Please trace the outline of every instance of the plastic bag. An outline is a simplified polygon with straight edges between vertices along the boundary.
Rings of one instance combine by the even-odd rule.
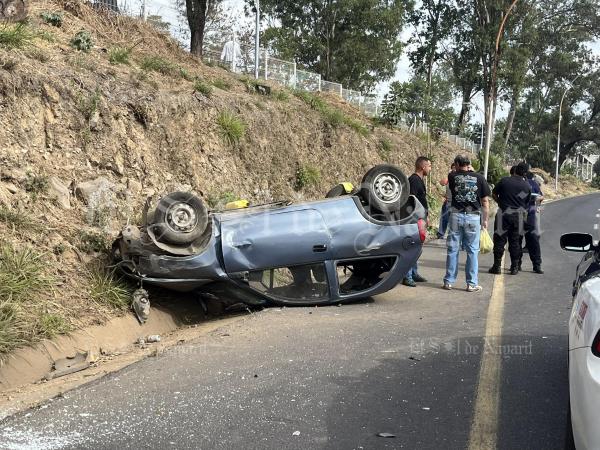
[[[487,229],[482,228],[481,230],[480,241],[480,253],[485,254],[490,253],[493,249],[493,241],[490,236],[487,230]]]

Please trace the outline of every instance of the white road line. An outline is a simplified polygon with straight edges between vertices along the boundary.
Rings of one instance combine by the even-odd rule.
[[[598,230],[599,229],[599,225],[598,224],[594,224],[594,230]]]
[[[500,379],[502,364],[500,352],[488,350],[501,344],[504,305],[505,301],[504,269],[501,274],[495,276],[487,314],[484,346],[482,353],[477,392],[475,402],[474,414],[469,437],[469,450],[496,450],[499,416],[500,394]]]

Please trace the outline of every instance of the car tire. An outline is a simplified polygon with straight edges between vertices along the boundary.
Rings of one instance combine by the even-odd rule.
[[[156,238],[159,242],[177,245],[189,245],[201,236],[205,230],[208,224],[208,211],[201,199],[192,194],[183,192],[174,192],[160,199],[155,211],[153,223],[152,227]]]
[[[364,175],[361,185],[360,194],[364,201],[370,206],[371,210],[375,210],[385,214],[399,211],[407,201],[409,197],[410,190],[408,178],[398,167],[386,164],[382,164],[372,168]]]

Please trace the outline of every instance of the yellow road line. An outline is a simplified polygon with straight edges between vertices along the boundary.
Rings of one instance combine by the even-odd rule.
[[[496,350],[500,343],[502,330],[505,295],[504,274],[502,270],[502,274],[495,276],[487,314],[484,346],[482,352],[478,386],[473,418],[469,438],[469,450],[496,449],[498,427],[500,396],[501,354]]]

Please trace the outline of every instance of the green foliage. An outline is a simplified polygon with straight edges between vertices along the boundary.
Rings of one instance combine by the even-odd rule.
[[[310,107],[319,111],[323,110],[326,106],[324,100],[315,94],[302,90],[295,90],[294,95],[305,103]]]
[[[118,64],[122,64],[129,65],[130,63],[129,58],[133,49],[128,48],[118,47],[114,47],[109,50],[109,62],[114,65]]]
[[[272,97],[277,100],[283,102],[287,102],[289,99],[289,95],[287,91],[283,90],[278,90],[273,93],[272,92]]]
[[[179,73],[180,77],[189,82],[194,81],[194,77],[184,68],[183,67],[179,67]]]
[[[567,175],[574,176],[576,175],[576,170],[575,166],[568,165],[570,166],[563,166],[560,170],[560,175],[567,176]]]
[[[57,27],[61,27],[63,23],[63,14],[60,12],[55,12],[45,11],[40,14],[40,16],[44,22],[50,25]]]
[[[318,184],[321,177],[320,171],[316,168],[310,165],[302,165],[298,167],[296,172],[295,189],[300,190],[306,187],[312,186]]]
[[[99,233],[93,232],[84,231],[80,231],[79,236],[79,241],[77,247],[82,251],[86,253],[92,253],[94,252],[99,253],[108,252],[110,248],[110,243],[105,236]]]
[[[509,173],[504,166],[502,159],[500,156],[490,153],[488,163],[488,182],[493,184],[497,184],[502,178],[509,175]],[[476,172],[482,172],[484,167],[484,156],[483,151],[480,155],[479,159],[472,160],[472,166]]]
[[[118,310],[124,310],[129,307],[132,292],[128,285],[115,275],[114,271],[108,271],[103,268],[95,268],[89,272],[90,288],[90,297],[98,303],[106,305]]]
[[[600,175],[600,159],[597,159],[599,160],[595,162],[593,166],[593,174],[596,175]]]
[[[346,116],[344,119],[344,123],[352,129],[361,136],[366,137],[370,134],[370,132],[369,128],[362,123],[357,120],[354,119]]]
[[[335,108],[326,107],[321,109],[321,113],[325,122],[325,123],[329,124],[332,128],[336,128],[342,125],[345,121],[345,117],[343,113],[339,109]]]
[[[7,243],[2,243],[0,246],[0,302],[20,302],[51,289],[52,285],[52,280],[44,274],[45,263],[42,258],[41,254],[29,248],[17,249]]]
[[[591,187],[598,189],[600,189],[600,175],[595,175],[592,180],[591,185]]]
[[[212,87],[206,83],[201,80],[196,80],[194,84],[194,91],[200,93],[206,97],[210,97],[213,91]]]
[[[220,129],[220,133],[224,140],[228,142],[231,145],[236,145],[244,135],[246,130],[246,124],[235,114],[229,111],[223,111],[218,115],[217,123]]]
[[[160,73],[164,75],[175,75],[177,72],[177,66],[169,61],[159,56],[147,56],[142,59],[140,65],[141,69],[147,72],[156,72]]]
[[[36,36],[24,23],[18,23],[13,25],[4,25],[0,27],[0,47],[8,49],[23,49],[32,43]]]
[[[39,231],[40,227],[34,222],[26,212],[22,211],[10,210],[0,205],[0,221],[7,225],[12,227],[18,231]]]
[[[231,85],[230,83],[226,81],[221,79],[218,79],[213,81],[213,86],[219,89],[223,90],[228,91],[231,89]]]
[[[278,57],[288,60],[296,59],[302,68],[321,74],[324,79],[339,81],[351,89],[370,91],[380,81],[391,78],[395,72],[403,47],[401,35],[405,20],[407,1],[376,2],[372,0],[342,0],[334,2],[325,2],[321,0],[308,0],[300,4],[291,0],[267,0],[261,3],[261,8],[264,14],[280,24],[267,28],[264,32],[263,40],[267,46],[274,49]],[[249,7],[253,6],[252,0],[246,0]]]
[[[343,112],[337,108],[330,106],[321,98],[317,95],[303,90],[295,90],[294,95],[305,103],[311,108],[320,112],[325,122],[335,129],[343,124],[348,126],[362,136],[367,136],[369,133],[369,129],[363,124],[352,118],[345,116]]]
[[[79,108],[83,115],[86,120],[88,121],[92,118],[93,114],[97,111],[100,103],[101,97],[100,91],[97,89],[87,97],[83,97],[83,96],[79,98]]]
[[[25,190],[31,194],[34,201],[36,200],[38,195],[47,193],[49,189],[49,178],[44,175],[35,175],[29,174],[24,184]]]
[[[70,42],[71,46],[77,50],[87,53],[93,48],[94,44],[93,39],[89,31],[85,30],[80,30],[82,31],[77,32]]]
[[[388,161],[390,156],[391,156],[392,150],[392,142],[387,138],[381,138],[379,142],[377,147],[380,158],[384,161]]]

